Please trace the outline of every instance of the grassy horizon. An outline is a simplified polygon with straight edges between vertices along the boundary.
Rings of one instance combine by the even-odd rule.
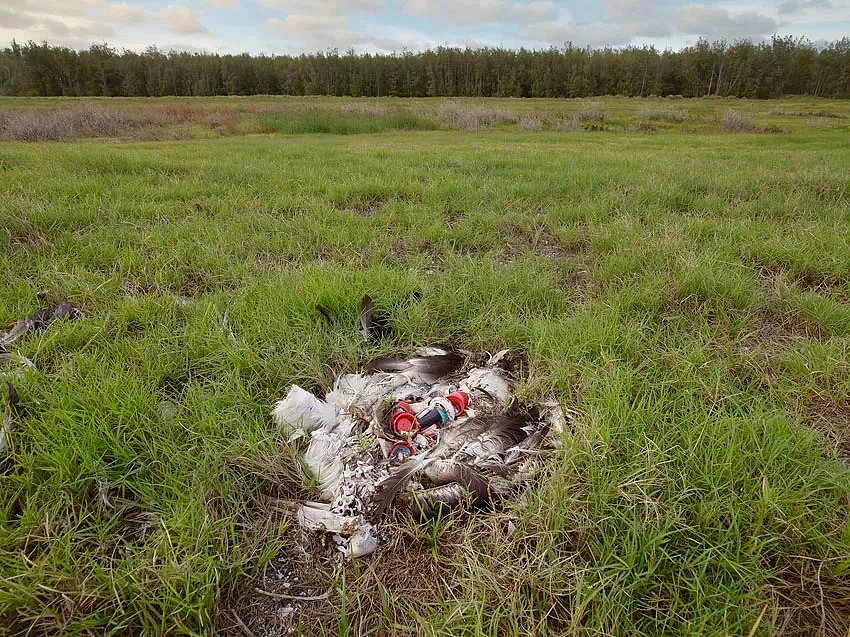
[[[222,129],[218,100],[109,101],[175,141],[135,141],[115,118],[112,136],[57,142],[0,142],[0,327],[7,327],[45,302],[68,298],[85,316],[22,339],[15,348],[38,368],[13,375],[27,412],[12,423],[13,452],[0,462],[0,623],[11,634],[241,634],[233,612],[258,636],[293,626],[281,603],[255,594],[281,562],[296,568],[315,594],[330,588],[329,599],[303,605],[303,634],[623,634],[846,634],[850,627],[850,184],[850,103],[822,100],[341,100],[310,98],[227,99],[235,113]],[[293,554],[292,520],[276,501],[309,496],[293,448],[272,428],[269,410],[292,382],[319,392],[372,355],[398,353],[435,342],[476,350],[512,349],[523,360],[523,396],[555,399],[577,414],[572,432],[535,487],[499,517],[450,518],[431,530],[405,525],[396,544],[327,578],[326,566]],[[391,314],[399,340],[365,352],[357,338],[357,307],[365,292]],[[63,107],[69,100],[0,100],[0,111]],[[341,319],[330,329],[313,309],[320,302]],[[416,289],[422,301],[401,304]],[[152,120],[161,105],[172,114]]]

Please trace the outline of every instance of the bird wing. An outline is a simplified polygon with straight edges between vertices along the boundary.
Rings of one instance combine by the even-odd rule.
[[[420,356],[407,359],[381,358],[374,359],[367,364],[367,370],[372,373],[377,372],[404,374],[412,381],[428,383],[433,383],[455,372],[462,366],[464,359],[462,355],[452,352],[445,352],[441,354],[426,356]]]
[[[444,435],[445,444],[456,449],[455,457],[467,457],[471,459],[482,459],[501,454],[528,438],[530,430],[529,426],[532,416],[530,412],[522,410],[515,410],[510,413],[475,417],[470,419],[456,434],[448,427]]]
[[[449,483],[454,481],[484,498],[487,491],[487,480],[472,468],[477,461],[486,467],[486,459],[498,456],[528,438],[530,411],[516,410],[508,414],[480,416],[466,420],[444,430],[437,445],[425,454],[415,456],[402,464],[397,471],[379,484],[379,490],[373,501],[374,505],[373,514],[382,515],[418,472],[434,465],[432,474],[438,482]],[[499,475],[499,471],[495,470],[498,465],[494,465],[494,474]]]
[[[373,500],[372,514],[378,518],[383,515],[393,502],[396,496],[406,487],[413,475],[438,458],[424,454],[414,456],[405,462],[392,474],[377,485],[378,490]]]

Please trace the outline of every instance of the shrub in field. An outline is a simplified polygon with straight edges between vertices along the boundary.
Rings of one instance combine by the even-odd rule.
[[[543,123],[541,119],[536,117],[522,117],[518,120],[517,124],[520,129],[524,131],[535,132],[539,131],[543,128]]]
[[[125,108],[112,108],[86,104],[58,109],[14,108],[0,110],[0,140],[11,141],[53,141],[97,137],[113,137],[125,134],[137,138],[145,138],[143,131],[155,128],[194,122],[202,123],[204,110],[179,104],[153,108],[144,106]],[[157,133],[148,136],[155,139],[163,137]]]
[[[643,120],[639,120],[639,121],[629,126],[629,131],[644,132],[652,132],[657,130],[657,128],[652,122]]]
[[[728,110],[721,119],[719,125],[722,130],[728,132],[757,132],[761,130],[755,121],[741,114],[734,110]]]
[[[469,130],[476,131],[488,128],[507,119],[506,115],[502,112],[494,109],[484,108],[479,108],[469,109],[455,102],[447,102],[440,106],[441,119],[447,123],[463,130]]]
[[[596,103],[592,103],[583,107],[578,116],[579,120],[582,122],[603,122],[605,119],[605,114]]]
[[[675,123],[680,123],[686,120],[686,116],[680,112],[669,108],[656,110],[650,109],[644,106],[637,111],[637,116],[639,120],[660,121]]]
[[[582,130],[581,123],[577,117],[568,118],[555,120],[553,124],[554,129],[560,132],[577,132]]]

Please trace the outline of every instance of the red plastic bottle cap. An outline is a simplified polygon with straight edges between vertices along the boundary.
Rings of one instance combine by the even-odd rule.
[[[401,412],[394,417],[392,422],[393,430],[398,434],[404,434],[415,433],[418,429],[418,425],[416,419],[412,414],[405,412]]]
[[[391,410],[391,417],[393,418],[399,413],[413,413],[411,406],[407,402],[401,401],[397,401],[393,406]]]
[[[454,406],[458,416],[462,415],[465,411],[469,403],[469,397],[466,392],[459,391],[448,394],[447,398],[452,404]]]

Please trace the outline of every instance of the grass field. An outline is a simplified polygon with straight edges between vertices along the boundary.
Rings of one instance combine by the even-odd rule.
[[[32,113],[71,107],[110,120],[109,137],[82,125],[83,140],[0,143],[0,328],[47,304],[69,298],[85,315],[22,338],[13,349],[34,362],[38,371],[8,370],[26,411],[12,420],[11,444],[0,461],[0,623],[8,634],[287,634],[372,634],[849,635],[850,620],[850,103],[797,99],[769,102],[730,100],[361,100],[257,98],[218,100],[0,100],[6,132],[45,122]],[[377,353],[401,353],[430,342],[491,351],[510,347],[523,361],[523,395],[556,399],[577,414],[562,453],[514,509],[494,517],[450,518],[431,528],[404,526],[398,543],[333,574],[295,552],[290,518],[279,499],[308,497],[293,449],[271,425],[269,410],[292,382],[318,391]],[[356,335],[358,304],[365,292],[392,315],[399,339],[367,351]],[[330,596],[304,605],[297,622],[282,601],[256,594],[282,567],[298,571],[305,590]],[[331,329],[313,309],[320,302],[342,319]]]

